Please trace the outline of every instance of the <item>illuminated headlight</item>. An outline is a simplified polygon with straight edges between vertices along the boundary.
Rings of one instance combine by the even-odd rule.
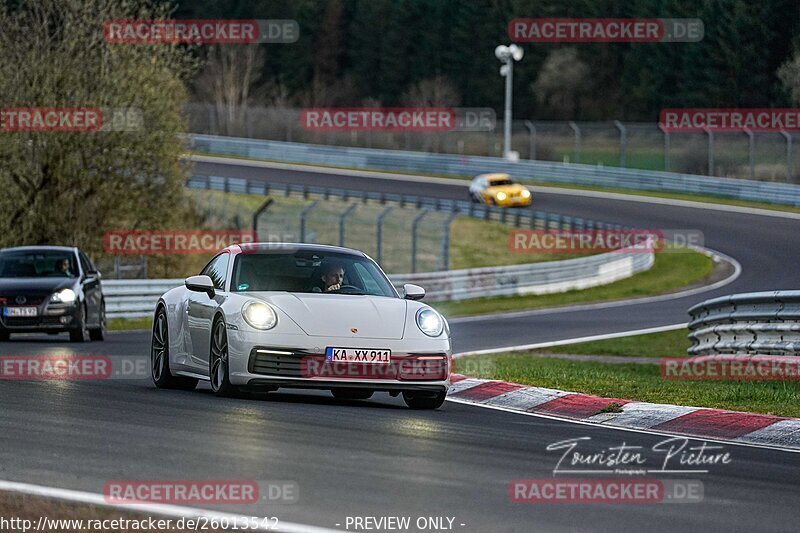
[[[444,322],[442,318],[437,312],[430,309],[421,309],[416,316],[416,322],[420,330],[425,334],[431,337],[437,337],[443,332]]]
[[[505,192],[498,192],[496,196],[499,201],[505,200],[507,196]]]
[[[51,296],[50,301],[52,303],[73,303],[77,297],[75,293],[72,289],[66,288],[57,292]]]
[[[521,193],[521,196],[524,198],[529,198],[531,195],[530,191],[528,189],[524,189]]]
[[[277,316],[275,312],[269,305],[260,302],[250,301],[243,308],[242,315],[247,323],[254,328],[264,330],[273,328],[277,323]]]

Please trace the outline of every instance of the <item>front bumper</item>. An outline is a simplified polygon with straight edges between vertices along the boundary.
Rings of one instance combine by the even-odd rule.
[[[502,207],[524,207],[532,205],[532,197],[525,198],[520,196],[515,197],[508,197],[504,200],[500,201],[495,198],[495,202],[497,206]]]
[[[302,335],[272,335],[229,330],[229,378],[232,385],[271,389],[284,388],[319,389],[326,390],[337,388],[364,388],[377,391],[398,392],[426,392],[435,393],[446,391],[450,385],[449,377],[452,367],[450,340],[446,338],[422,341],[412,340],[313,337]],[[328,347],[337,347],[391,350],[391,362],[387,364],[349,363],[326,363],[324,350]]]
[[[11,317],[5,316],[5,307],[0,307],[0,331],[6,331],[10,333],[64,332],[73,329],[80,320],[80,307],[76,304],[58,304],[45,302],[37,306],[37,317]]]

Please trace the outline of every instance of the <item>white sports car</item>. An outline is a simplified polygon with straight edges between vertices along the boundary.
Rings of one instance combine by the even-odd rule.
[[[452,355],[449,325],[439,313],[419,301],[426,293],[421,287],[405,284],[402,298],[380,268],[367,254],[350,249],[320,245],[271,243],[233,245],[219,252],[198,275],[187,278],[184,285],[164,293],[156,305],[151,348],[152,377],[158,388],[193,389],[199,380],[208,380],[217,395],[235,395],[241,388],[268,391],[280,388],[305,388],[330,390],[336,398],[367,399],[376,391],[386,391],[395,396],[401,393],[408,407],[434,410],[443,404],[448,389]]]

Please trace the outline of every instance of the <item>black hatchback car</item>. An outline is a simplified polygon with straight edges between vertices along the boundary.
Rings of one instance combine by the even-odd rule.
[[[101,276],[89,258],[80,250],[74,247],[40,246],[26,246],[0,250],[0,340],[8,340],[11,333],[44,332],[48,333],[69,332],[70,341],[103,340],[106,326],[105,303],[100,282]]]

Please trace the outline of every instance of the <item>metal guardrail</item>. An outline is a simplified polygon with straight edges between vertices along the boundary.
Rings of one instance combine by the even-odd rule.
[[[543,181],[552,183],[623,188],[647,191],[660,191],[703,194],[713,196],[794,206],[800,206],[800,185],[635,169],[525,160],[514,162],[494,157],[474,156],[317,145],[193,134],[188,137],[191,149],[198,152],[223,156],[227,155],[284,162],[319,164],[321,165],[457,176],[471,176],[487,172],[508,172],[518,180]]]
[[[620,251],[567,260],[508,266],[411,274],[390,275],[390,280],[400,291],[405,283],[422,284],[427,290],[426,301],[455,300],[488,296],[527,294],[543,294],[591,287],[610,283],[648,269],[654,264],[654,254],[651,250],[638,250],[630,252]],[[132,318],[151,315],[159,296],[168,290],[183,285],[184,279],[155,279],[151,280],[108,280],[103,283],[108,317]]]
[[[693,344],[688,350],[688,355],[800,355],[800,290],[787,290],[737,294],[720,297],[703,302],[690,308],[689,337]]]

